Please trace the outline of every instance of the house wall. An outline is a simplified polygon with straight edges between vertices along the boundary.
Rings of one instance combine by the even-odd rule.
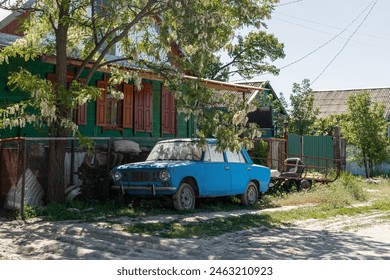
[[[145,139],[145,146],[153,145],[159,138],[186,137],[192,137],[194,128],[193,119],[187,121],[180,114],[176,118],[176,134],[163,134],[161,121],[162,115],[161,97],[162,85],[162,81],[143,80],[147,83],[151,83],[152,87],[152,130],[149,132],[135,132],[134,128],[124,128],[120,130],[107,129],[96,125],[96,101],[89,102],[87,108],[86,125],[80,125],[79,130],[83,135],[91,137],[112,137]],[[0,106],[4,107],[11,104],[18,102],[28,97],[28,95],[18,91],[12,92],[7,85],[7,78],[10,72],[16,71],[21,67],[25,68],[33,73],[42,77],[47,77],[47,73],[55,73],[55,66],[41,61],[30,61],[26,62],[21,59],[11,59],[9,64],[3,63],[0,67]],[[45,128],[35,128],[28,124],[25,128],[17,128],[0,130],[0,138],[7,138],[19,136],[26,137],[48,137],[48,130]],[[104,77],[103,73],[96,73],[89,83],[92,85],[97,85],[97,81],[103,81]]]

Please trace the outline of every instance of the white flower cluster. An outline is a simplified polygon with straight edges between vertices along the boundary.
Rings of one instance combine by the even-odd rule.
[[[4,127],[8,127],[12,129],[14,127],[25,127],[26,123],[26,120],[24,118],[20,118],[10,119],[8,118],[4,120],[3,125]]]
[[[80,106],[86,103],[91,100],[91,95],[88,95],[84,96],[81,100],[80,98],[79,104]]]
[[[25,116],[20,116],[12,118],[4,118],[2,124],[2,128],[9,128],[11,129],[15,127],[21,127],[21,128],[25,127],[27,123],[31,124],[31,123],[35,122],[37,118],[36,117],[35,115],[27,115]]]
[[[23,39],[25,38],[19,38],[21,39],[17,39],[13,44],[13,46],[26,46],[27,44],[27,40]]]
[[[232,121],[233,124],[236,125],[244,124],[246,123],[248,119],[247,116],[247,112],[246,114],[245,110],[242,110],[238,111],[238,112],[234,114]]]
[[[61,127],[63,127],[67,129],[71,133],[73,137],[75,136],[78,130],[78,126],[73,122],[67,119],[63,118],[62,118],[60,122]]]
[[[137,90],[141,90],[141,88],[142,78],[138,75],[137,71],[128,71],[113,67],[110,69],[112,75],[110,79],[110,84],[113,85],[118,85],[124,83],[128,83],[133,80],[135,86]]]
[[[57,120],[56,111],[56,106],[54,105],[48,104],[46,100],[42,100],[41,107],[41,113],[42,117],[46,118],[48,123],[49,125]]]
[[[111,97],[117,100],[123,100],[124,98],[124,93],[118,90],[111,88],[110,91]]]

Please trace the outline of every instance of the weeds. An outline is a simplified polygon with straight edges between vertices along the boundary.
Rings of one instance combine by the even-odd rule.
[[[339,183],[341,184],[341,187],[345,189],[348,193],[352,195],[352,197],[358,201],[366,201],[367,199],[367,195],[363,188],[363,185],[360,183],[359,185],[358,179],[351,174],[349,173],[342,173]]]
[[[80,220],[87,221],[92,220],[98,217],[107,217],[111,216],[124,215],[128,216],[135,215],[134,210],[128,207],[124,208],[121,207],[113,201],[109,201],[105,203],[99,203],[92,201],[71,201],[64,203],[49,203],[46,207],[39,211],[39,215],[44,216],[48,220],[52,221],[65,220]]]
[[[27,204],[27,205],[24,206],[24,212],[22,213],[19,211],[16,212],[16,219],[29,219],[34,218],[38,216],[39,210]]]

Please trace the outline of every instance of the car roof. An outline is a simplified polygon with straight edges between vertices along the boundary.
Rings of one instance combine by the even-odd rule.
[[[198,142],[200,141],[199,138],[175,138],[173,139],[169,139],[160,141],[157,143],[163,143],[180,142]],[[217,143],[217,139],[209,138],[207,138],[206,141],[207,144],[215,144]]]

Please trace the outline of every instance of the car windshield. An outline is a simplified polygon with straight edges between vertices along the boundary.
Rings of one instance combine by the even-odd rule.
[[[148,160],[193,160],[197,161],[201,160],[202,150],[199,144],[200,143],[188,141],[175,141],[173,142],[167,142],[157,143],[155,147],[152,150],[147,159]]]

